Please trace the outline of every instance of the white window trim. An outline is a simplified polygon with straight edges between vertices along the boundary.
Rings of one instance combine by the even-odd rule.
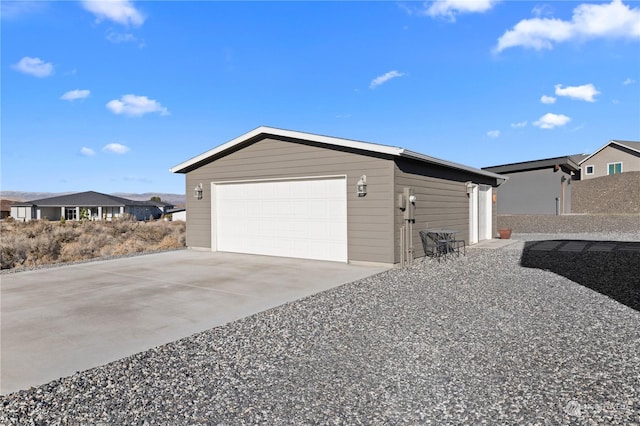
[[[586,165],[585,168],[585,175],[594,175],[595,173],[595,166],[593,165]],[[591,168],[591,173],[589,173],[588,169]]]
[[[624,172],[623,167],[623,163],[622,161],[619,161],[615,162],[607,163],[607,175],[610,175],[609,170],[609,166],[611,165],[620,164],[620,173],[622,173]]]

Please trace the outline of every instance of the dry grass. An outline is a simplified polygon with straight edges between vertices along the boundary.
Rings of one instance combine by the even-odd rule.
[[[0,269],[18,269],[53,264],[86,260],[101,257],[181,248],[185,247],[185,223],[160,221],[140,222],[126,218],[112,221],[54,222],[43,220],[24,222],[6,220],[0,223]]]

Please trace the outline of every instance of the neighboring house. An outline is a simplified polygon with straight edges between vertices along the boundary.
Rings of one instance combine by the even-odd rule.
[[[184,208],[175,208],[168,211],[167,210],[167,214],[170,214],[171,219],[169,220],[176,221],[182,221],[186,222],[186,209]]]
[[[174,206],[168,203],[153,201],[137,201],[91,191],[89,191],[24,202],[15,203],[11,205],[11,215],[14,219],[26,221],[37,219],[59,220],[63,218],[67,220],[79,220],[83,219],[96,220],[110,220],[121,216],[125,214],[129,214],[140,220],[156,219],[162,216],[164,212]]]
[[[634,141],[629,141],[611,140],[600,149],[580,161],[581,175],[582,180],[633,171],[640,171],[640,142]]]
[[[496,233],[496,216],[492,193],[505,178],[497,174],[446,161],[401,148],[266,127],[260,127],[171,168],[172,172],[186,174],[187,202],[187,246],[210,250],[349,262],[359,261],[391,264],[400,262],[402,255],[406,259],[423,256],[418,230],[428,228],[445,228],[459,231],[457,237],[471,243],[490,238]]]
[[[162,201],[158,201],[150,200],[148,201],[143,201],[147,204],[155,206],[159,210],[160,214],[160,215],[164,215],[168,214],[172,210],[174,210],[175,205],[167,202]],[[160,216],[154,216],[154,218],[158,218]]]
[[[484,170],[508,176],[509,180],[499,187],[497,192],[498,202],[498,214],[560,214],[571,213],[571,181],[579,179],[579,162],[586,155],[574,155],[488,167],[482,168]]]

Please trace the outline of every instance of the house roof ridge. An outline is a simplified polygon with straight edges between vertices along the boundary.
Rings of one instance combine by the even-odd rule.
[[[545,158],[533,160],[523,161],[511,163],[499,164],[501,165],[488,166],[481,168],[484,170],[495,168],[500,168],[502,167],[513,166],[531,164],[537,163],[548,162],[554,160],[559,160],[574,161],[572,157],[584,156],[588,154],[573,154],[571,155],[566,155],[562,156]]]
[[[614,144],[625,147],[625,148],[630,149],[636,152],[640,153],[640,142],[636,141],[627,141],[611,139],[604,145],[597,150],[580,161],[579,165],[581,165],[595,155],[604,149],[612,144]],[[634,145],[628,145],[632,143]],[[638,144],[637,146],[634,144]]]
[[[396,146],[386,145],[311,133],[282,129],[266,126],[260,126],[223,144],[191,158],[169,169],[172,173],[185,173],[195,168],[209,159],[230,149],[264,135],[270,135],[288,138],[306,140],[324,144],[389,155],[395,157],[403,157],[445,166],[499,179],[505,179],[505,177],[488,171],[433,157]]]

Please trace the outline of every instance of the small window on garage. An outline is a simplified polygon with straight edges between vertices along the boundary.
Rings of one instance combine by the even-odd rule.
[[[585,174],[588,175],[593,175],[594,173],[594,166],[592,165],[587,165],[585,168]]]
[[[17,217],[20,218],[25,218],[26,216],[26,208],[24,207],[18,207],[17,210]]]
[[[614,163],[608,163],[608,175],[618,174],[622,173],[622,162],[618,162]]]

